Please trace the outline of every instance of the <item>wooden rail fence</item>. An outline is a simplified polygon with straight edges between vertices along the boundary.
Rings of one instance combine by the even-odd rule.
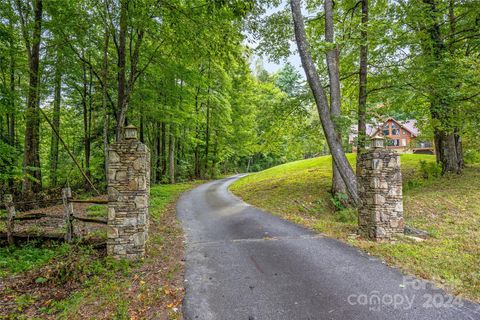
[[[65,233],[63,238],[66,242],[71,243],[75,237],[73,225],[75,220],[90,223],[107,224],[107,219],[84,217],[77,216],[74,214],[73,203],[80,203],[101,204],[105,205],[108,204],[108,200],[94,199],[73,199],[71,189],[65,187],[62,191],[62,200],[64,208],[64,213],[63,218],[65,222]],[[59,215],[53,215],[45,213],[33,213],[21,215],[17,215],[12,195],[6,194],[3,198],[4,207],[7,213],[7,217],[0,217],[0,220],[6,221],[6,237],[9,244],[14,244],[14,237],[22,237],[22,235],[14,233],[15,221],[34,220],[45,218],[53,218],[58,219]],[[51,238],[59,238],[56,236],[51,236]]]

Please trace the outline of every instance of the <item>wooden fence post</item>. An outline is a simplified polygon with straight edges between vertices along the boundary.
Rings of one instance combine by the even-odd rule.
[[[13,201],[13,196],[10,194],[5,194],[4,197],[4,202],[7,212],[7,240],[9,245],[13,245],[14,243],[13,237],[14,227],[14,219],[16,214],[15,209],[15,207]]]
[[[73,205],[71,201],[70,203],[71,194],[72,196],[70,187],[67,187],[62,189],[62,197],[64,208],[64,216],[66,224],[66,228],[65,241],[69,243],[71,243],[73,239],[74,234],[73,229]]]

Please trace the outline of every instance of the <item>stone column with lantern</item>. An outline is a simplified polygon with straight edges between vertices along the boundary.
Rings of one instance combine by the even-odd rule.
[[[392,150],[385,149],[384,144],[384,137],[377,135],[372,138],[370,149],[364,153],[358,155],[357,177],[358,183],[358,191],[362,202],[358,209],[359,219],[359,232],[361,236],[375,240],[389,239],[393,236],[404,232],[403,206],[402,185],[402,178],[400,168],[400,158],[399,154]]]
[[[150,175],[150,152],[146,145],[137,140],[137,130],[134,126],[130,125],[124,128],[124,139],[109,146],[108,155],[108,227],[107,251],[109,255],[119,258],[124,258],[133,260],[143,258],[145,251],[145,245],[148,234]]]

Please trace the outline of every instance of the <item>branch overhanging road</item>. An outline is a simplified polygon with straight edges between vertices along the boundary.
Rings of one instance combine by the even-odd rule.
[[[336,240],[324,237],[244,203],[228,191],[228,186],[241,176],[236,176],[207,183],[183,195],[177,204],[177,212],[185,231],[187,240],[185,285],[186,291],[183,307],[184,318],[204,320],[325,319],[480,319],[480,306],[476,304],[450,296],[426,282],[407,276],[360,251]]]

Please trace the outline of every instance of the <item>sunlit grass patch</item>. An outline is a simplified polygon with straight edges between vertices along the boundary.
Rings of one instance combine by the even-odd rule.
[[[29,244],[17,247],[16,246],[0,247],[0,278],[11,275],[31,270],[31,269],[40,267],[46,264],[56,257],[64,255],[71,247],[67,244],[62,244],[60,245],[56,244],[45,246],[41,246],[34,243]]]
[[[86,209],[88,217],[102,217],[106,218],[108,214],[108,210],[106,205],[91,205]]]

